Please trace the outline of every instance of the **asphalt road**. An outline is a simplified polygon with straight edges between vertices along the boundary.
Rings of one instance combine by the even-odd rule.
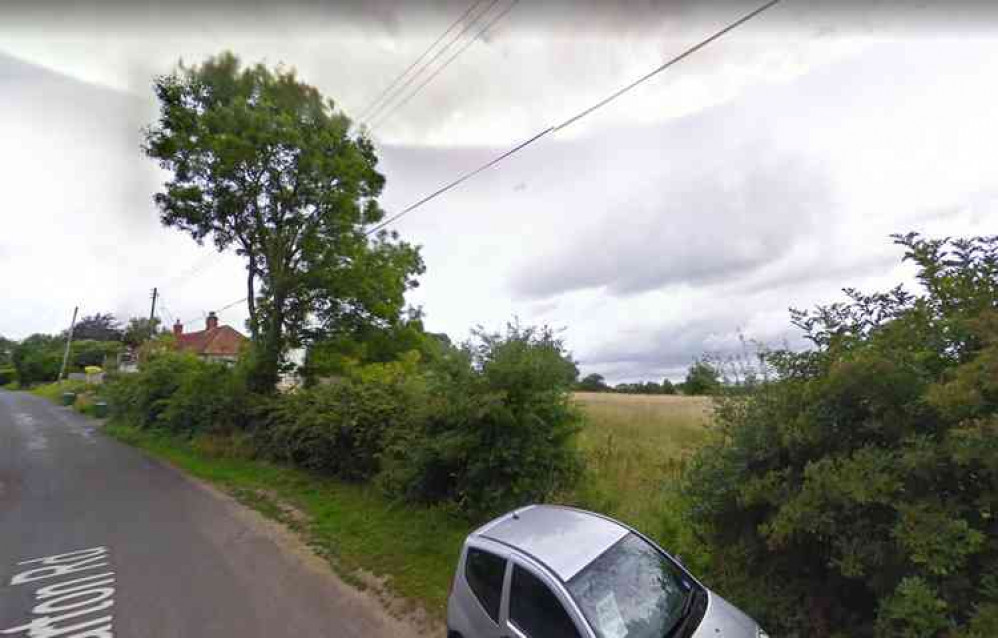
[[[101,435],[93,421],[32,395],[0,391],[0,636],[103,638],[114,636],[159,638],[319,636],[380,638],[418,636],[413,626],[389,618],[372,598],[343,584],[320,562],[272,524],[136,450]]]

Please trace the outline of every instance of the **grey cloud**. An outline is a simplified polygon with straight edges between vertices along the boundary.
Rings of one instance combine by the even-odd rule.
[[[873,113],[906,113],[907,106],[925,98],[928,77],[946,77],[988,50],[984,41],[943,48],[879,45],[786,84],[749,92],[726,104],[659,126],[591,138],[588,150],[562,148],[563,162],[573,167],[580,192],[569,204],[581,208],[581,218],[597,221],[579,230],[565,226],[561,242],[553,246],[539,246],[510,280],[511,291],[523,298],[542,298],[582,289],[600,289],[619,296],[679,285],[699,286],[721,284],[721,291],[741,286],[774,288],[839,275],[855,277],[884,270],[896,254],[885,235],[910,228],[889,228],[882,236],[884,251],[861,259],[851,247],[850,235],[859,229],[844,221],[857,214],[855,194],[841,190],[837,179],[853,157],[861,158],[867,151],[867,141],[849,137],[850,123]],[[627,149],[610,154],[618,169],[654,176],[653,180],[632,184],[621,202],[597,188],[602,171],[613,172],[612,164],[576,159],[574,155],[598,156],[603,147]],[[839,130],[856,143],[846,150],[835,143]],[[895,216],[912,212],[885,209],[878,214]],[[872,138],[868,143],[873,149],[883,142]]]
[[[98,225],[105,223],[121,224],[130,232],[149,234],[158,227],[158,219],[151,212],[151,194],[159,184],[155,166],[142,155],[139,147],[142,127],[150,121],[150,105],[137,97],[80,81],[0,53],[0,111],[7,120],[20,123],[20,131],[30,134],[33,147],[29,161],[52,175],[52,185],[60,195],[74,194],[77,198],[72,204],[77,222]]]
[[[633,194],[628,202],[617,205],[577,243],[568,245],[550,258],[537,258],[519,273],[512,284],[515,292],[530,297],[545,297],[573,290],[601,287],[613,294],[632,294],[677,284],[700,285],[740,278],[782,257],[799,239],[814,231],[821,214],[827,211],[831,204],[825,172],[799,156],[772,157],[772,153],[751,148],[728,154],[723,162],[691,175],[661,174],[647,190]],[[710,161],[705,153],[693,158],[693,162]]]
[[[748,330],[736,318],[740,313],[734,310],[729,315],[717,313],[685,322],[668,325],[641,334],[622,337],[580,356],[580,363],[586,371],[597,371],[614,380],[654,379],[660,377],[680,378],[694,359],[707,355],[723,359],[735,356],[753,356],[757,343],[769,348],[789,347],[796,348],[804,346],[800,334],[785,321],[762,326],[754,331]]]
[[[278,3],[271,0],[6,0],[0,8],[0,20],[16,26],[35,24],[67,30],[97,27],[171,29],[208,20],[231,27],[259,32],[306,22],[314,26],[362,28],[396,35],[440,31],[470,5],[472,0],[286,0]],[[761,5],[761,0],[551,0],[536,3],[522,0],[515,10],[519,27],[526,30],[542,29],[550,33],[583,34],[589,33],[630,35],[673,30],[677,25],[695,23],[704,25],[733,19]],[[800,30],[804,15],[808,28],[818,32],[892,24],[908,29],[989,28],[989,21],[998,16],[994,3],[987,0],[955,0],[937,5],[918,0],[816,0],[806,3],[785,3],[767,14],[764,29]]]

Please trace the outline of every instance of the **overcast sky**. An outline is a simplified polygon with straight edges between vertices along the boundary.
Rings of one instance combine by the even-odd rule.
[[[511,318],[558,327],[585,372],[599,371],[614,381],[680,376],[694,356],[737,349],[737,334],[773,344],[799,344],[786,310],[839,300],[842,286],[881,289],[911,278],[888,234],[916,230],[933,235],[998,234],[997,117],[998,14],[979,3],[871,2],[786,2],[566,130],[559,131],[399,221],[394,228],[422,247],[428,270],[409,301],[424,308],[428,328],[461,340],[477,323],[495,329]],[[355,117],[467,7],[470,2],[367,2],[276,4],[258,3],[4,3],[0,17],[0,334],[16,338],[64,329],[76,303],[84,314],[111,311],[123,319],[148,313],[150,288],[162,291],[161,316],[200,329],[204,314],[242,297],[244,283],[239,258],[214,255],[180,233],[160,227],[152,196],[164,177],[139,151],[140,130],[156,117],[151,81],[177,64],[230,49],[247,61],[289,65]],[[535,133],[586,107],[753,8],[745,2],[521,2],[414,97],[373,129],[388,182],[382,205],[391,213]],[[246,309],[238,305],[221,313],[224,321],[241,327]],[[497,0],[485,22],[513,1]]]

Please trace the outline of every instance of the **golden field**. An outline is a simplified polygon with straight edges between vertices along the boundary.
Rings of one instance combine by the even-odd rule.
[[[662,395],[636,395],[605,393],[577,393],[573,396],[586,417],[586,424],[579,440],[587,463],[587,479],[565,500],[617,517],[666,544],[675,541],[681,524],[676,484],[685,459],[705,440],[712,407],[711,398]]]

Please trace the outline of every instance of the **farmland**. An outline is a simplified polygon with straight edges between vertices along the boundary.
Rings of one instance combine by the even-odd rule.
[[[586,417],[586,424],[579,441],[588,469],[586,478],[571,495],[566,495],[566,501],[603,512],[619,518],[668,545],[678,542],[680,505],[675,487],[684,461],[707,437],[706,425],[711,415],[711,400],[707,398],[660,395],[638,395],[603,393],[575,393],[575,399]]]

